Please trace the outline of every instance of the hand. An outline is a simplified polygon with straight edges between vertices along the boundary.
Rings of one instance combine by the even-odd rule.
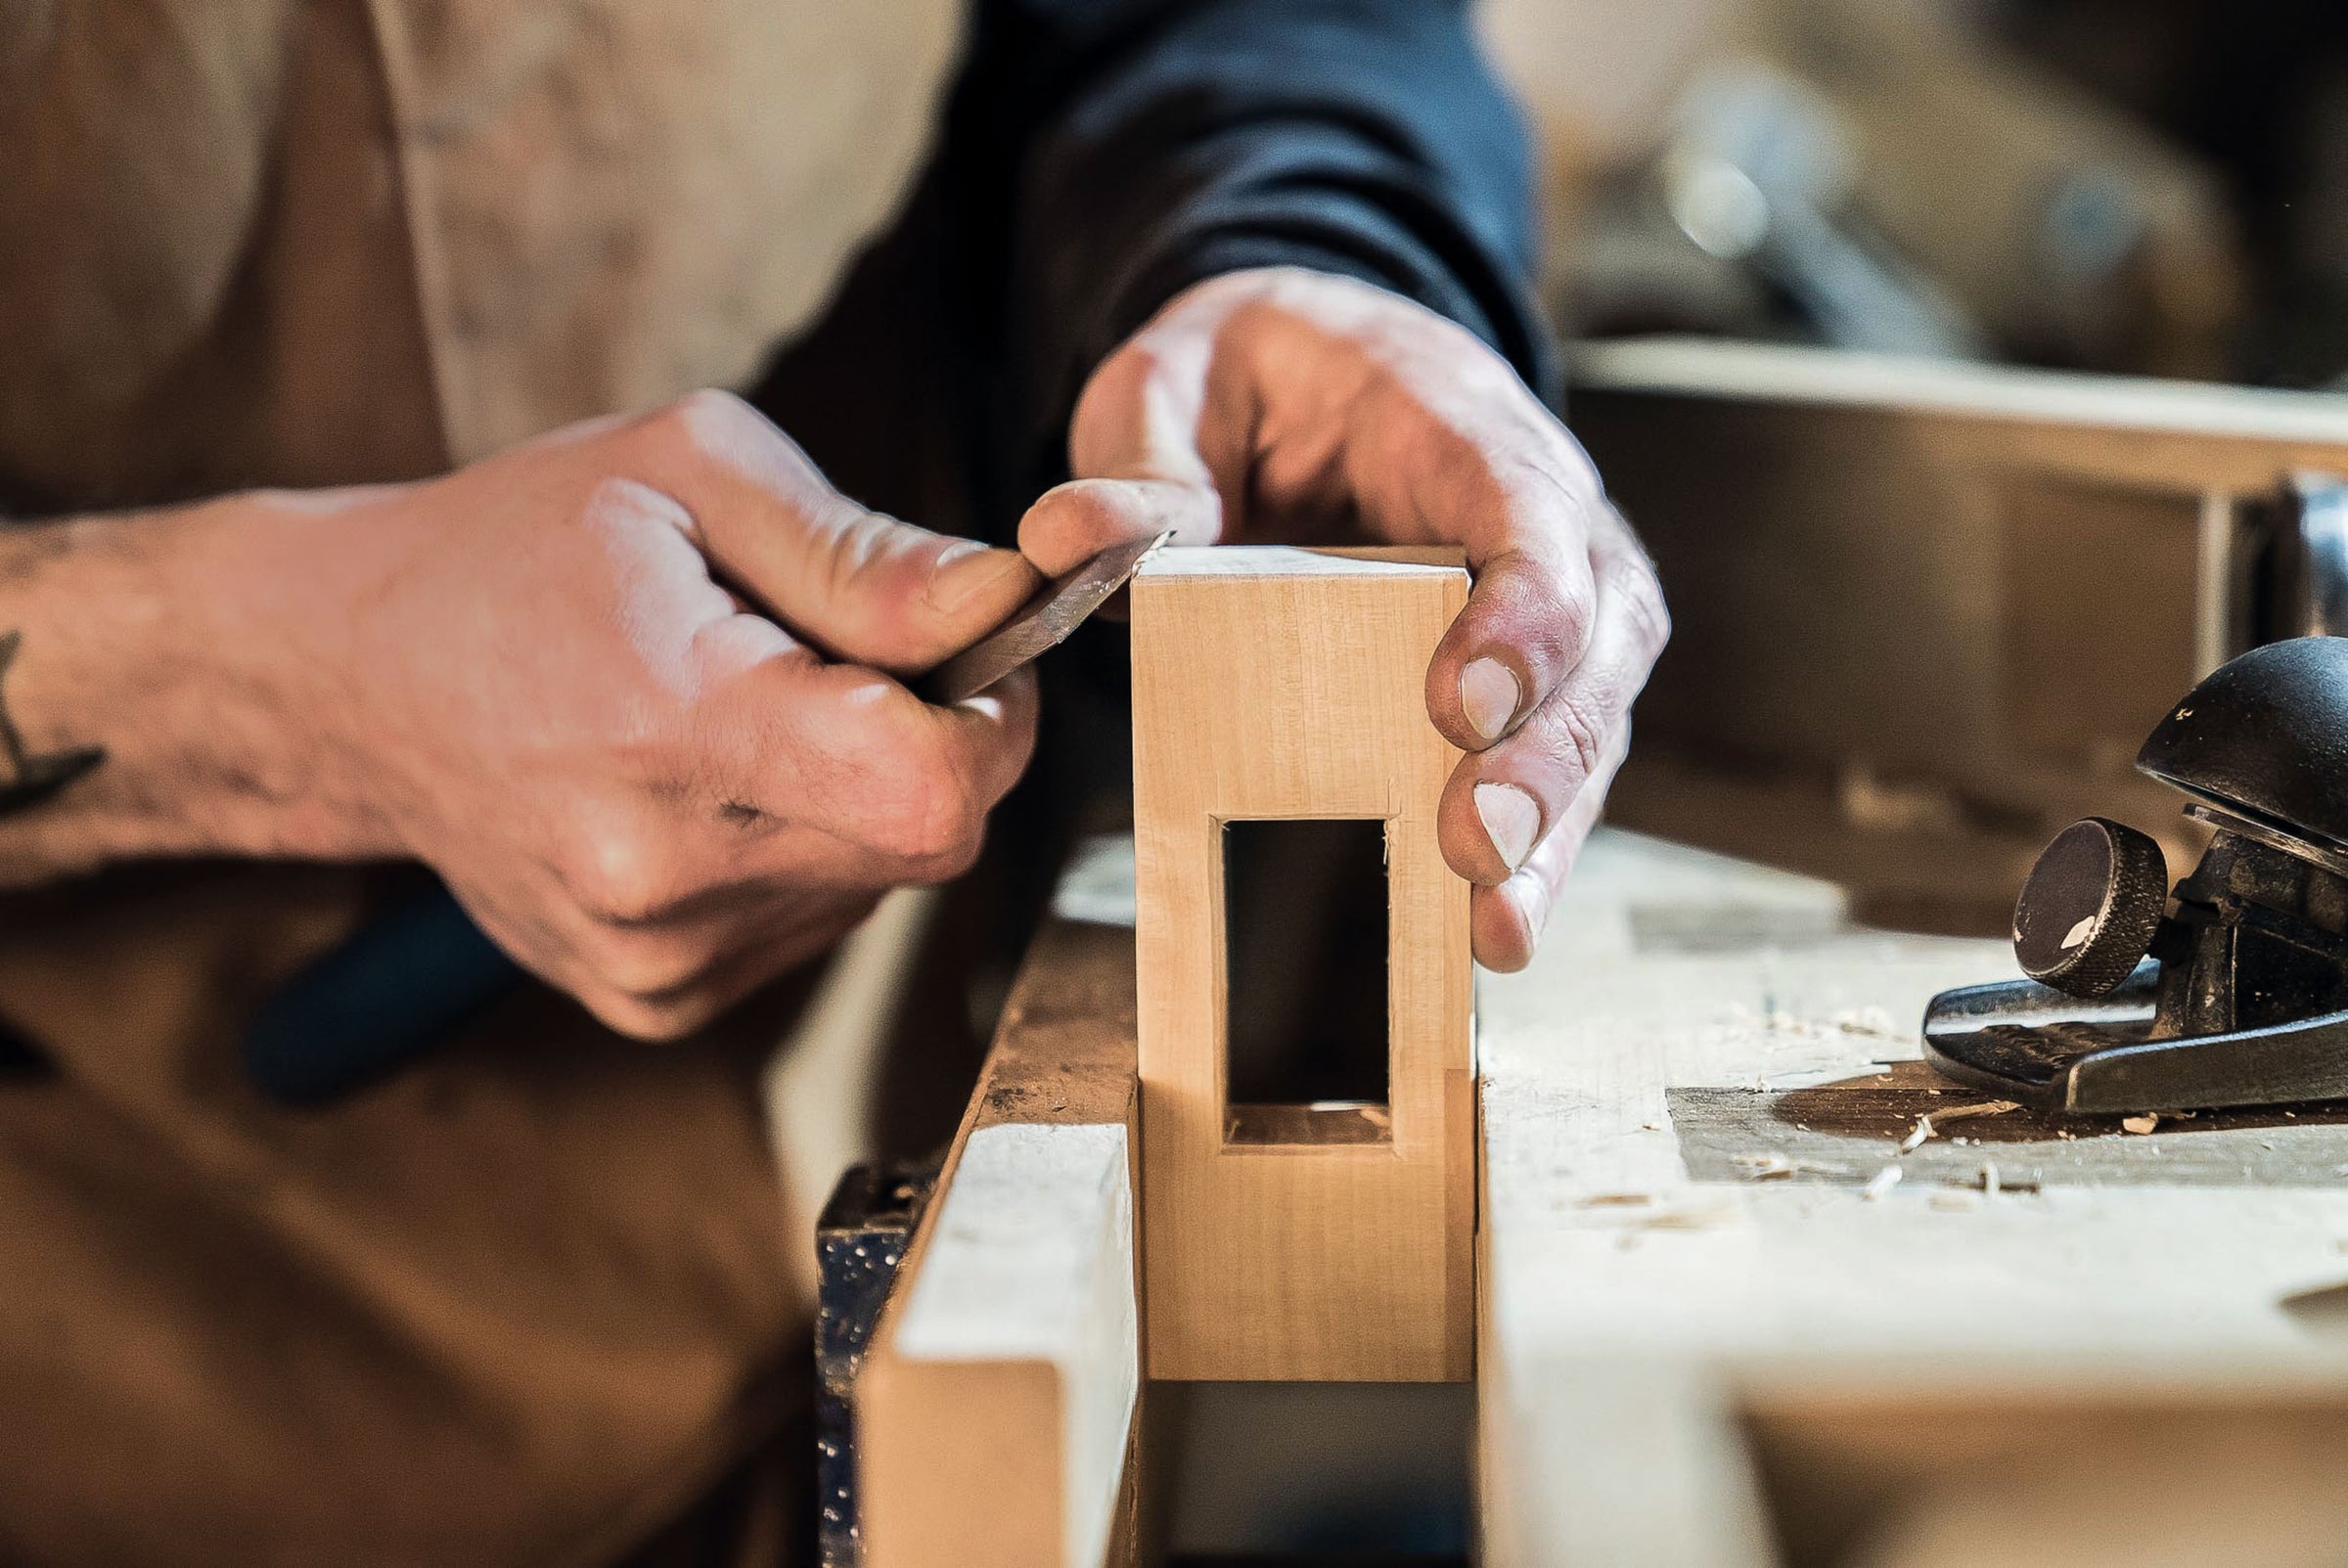
[[[1058,573],[1109,543],[1173,527],[1179,542],[1333,542],[1355,529],[1379,542],[1462,545],[1475,579],[1469,602],[1437,648],[1426,680],[1427,710],[1440,733],[1467,753],[1447,784],[1438,828],[1447,862],[1472,883],[1473,953],[1488,967],[1513,970],[1526,964],[1628,742],[1630,706],[1668,637],[1669,621],[1652,568],[1580,448],[1500,357],[1466,331],[1398,296],[1347,279],[1277,268],[1211,279],[1184,292],[1096,369],[1079,402],[1069,437],[1074,479],[1042,497],[1020,524],[1020,549],[1045,571]]]
[[[1020,556],[932,534],[859,509],[833,491],[799,450],[738,399],[703,392],[646,418],[576,426],[432,482],[365,491],[259,498],[276,521],[248,540],[247,578],[273,586],[252,608],[310,672],[285,702],[309,737],[308,794],[370,828],[362,847],[427,860],[500,946],[620,1030],[647,1037],[678,1035],[846,932],[889,887],[956,876],[978,853],[986,813],[1021,772],[1033,740],[1034,686],[1019,678],[948,709],[926,706],[892,677],[926,669],[1006,618],[1041,581]]]

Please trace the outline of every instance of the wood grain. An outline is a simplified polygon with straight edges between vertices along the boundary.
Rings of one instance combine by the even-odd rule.
[[[855,1391],[861,1525],[867,1568],[1093,1568],[1128,1560],[1135,1504],[1127,1464],[1140,1383],[1139,1298],[1131,1158],[1137,1112],[1132,934],[1128,926],[1057,919],[1046,925],[1029,954],[963,1126],[877,1332]]]
[[[1434,837],[1437,800],[1456,756],[1424,713],[1423,675],[1435,644],[1465,602],[1468,580],[1456,551],[1164,550],[1145,563],[1132,588],[1140,1027],[1150,1374],[1165,1379],[1463,1380],[1472,1368],[1473,1085],[1467,885],[1446,867]],[[1227,1138],[1222,824],[1236,819],[1372,818],[1385,821],[1389,886],[1389,1113],[1381,1137],[1363,1137],[1364,1118],[1344,1111],[1322,1139],[1306,1116],[1294,1142]]]
[[[1957,1119],[1903,1155],[1894,1117],[1977,1104],[1986,1097],[1931,1082],[1915,1063],[1922,1005],[1936,989],[2013,973],[2005,944],[1886,934],[1838,924],[1838,888],[1609,830],[1592,840],[1532,968],[1485,979],[1478,1007],[1484,1162],[1478,1396],[1486,1560],[1500,1568],[1550,1568],[1623,1561],[1759,1568],[1790,1542],[1792,1562],[2120,1561],[2141,1538],[2090,1559],[2056,1526],[2094,1517],[2106,1532],[2161,1515],[2160,1490],[2196,1471],[2289,1478],[2294,1539],[2319,1542],[2340,1513],[2335,1476],[2348,1460],[2348,1185],[2310,1168],[2340,1134],[2329,1113],[2182,1123],[2132,1136],[2114,1122]],[[2227,1501],[2226,1488],[2195,1488],[2196,1504],[2261,1545],[2272,1540],[2274,1486]],[[2255,1181],[2217,1182],[2210,1162],[2263,1142]],[[2198,1547],[2161,1561],[2325,1560],[2218,1554],[2196,1522]],[[2305,1440],[2323,1461],[2237,1462],[2244,1452],[2283,1456]],[[1980,1190],[1987,1161],[2036,1189]]]

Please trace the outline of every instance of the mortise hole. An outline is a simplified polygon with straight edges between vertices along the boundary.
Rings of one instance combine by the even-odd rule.
[[[1381,819],[1232,821],[1223,825],[1224,901],[1226,1142],[1235,1145],[1390,1143],[1388,951],[1390,903],[1386,863],[1386,824]]]

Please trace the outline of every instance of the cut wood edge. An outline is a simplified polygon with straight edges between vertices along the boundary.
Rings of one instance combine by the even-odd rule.
[[[1130,1467],[1141,1361],[1133,1145],[1136,1110],[1130,932],[1113,926],[1052,923],[1038,937],[929,1207],[877,1330],[856,1389],[858,1501],[866,1568],[1091,1568],[1129,1560],[1136,1501]]]
[[[1768,1568],[1777,1561],[1760,1482],[1728,1391],[1699,1365],[1590,1359],[1515,1366],[1487,1341],[1477,1401],[1477,1471],[1483,1560],[1488,1568],[1586,1568],[1635,1562],[1654,1568]]]
[[[2207,438],[2348,448],[2348,401],[2334,394],[2010,367],[1804,346],[1659,336],[1582,345],[1573,355],[1576,392],[1651,394],[1784,405],[1829,406]]]

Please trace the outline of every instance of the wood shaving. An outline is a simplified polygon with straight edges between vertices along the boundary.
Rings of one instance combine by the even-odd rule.
[[[1838,1163],[1802,1158],[1791,1158],[1780,1152],[1769,1151],[1736,1155],[1733,1162],[1748,1180],[1761,1181],[1789,1178],[1797,1174],[1833,1175],[1848,1175],[1850,1167]]]
[[[1888,1194],[1903,1179],[1902,1168],[1895,1164],[1887,1164],[1878,1170],[1865,1185],[1862,1190],[1862,1198],[1868,1201],[1876,1201]]]
[[[1833,1026],[1841,1032],[1904,1042],[1909,1038],[1886,1009],[1878,1006],[1872,1006],[1864,1008],[1837,1012],[1832,1019]]]
[[[1691,1231],[1712,1229],[1728,1223],[1739,1213],[1734,1202],[1698,1203],[1676,1205],[1659,1209],[1650,1216],[1641,1216],[1634,1222],[1639,1229],[1654,1231]]]
[[[1652,1194],[1642,1192],[1610,1192],[1594,1194],[1584,1197],[1581,1201],[1583,1207],[1613,1207],[1644,1206],[1653,1203]]]
[[[1651,1120],[1642,1123],[1643,1130],[1650,1132],[1659,1132],[1664,1131],[1664,1124],[1660,1121]]]
[[[2019,1102],[2003,1099],[1999,1099],[1947,1109],[1937,1110],[1933,1113],[1935,1119],[1942,1124],[1959,1119],[1985,1116],[2000,1115],[2020,1108]]]
[[[1905,1154],[1912,1152],[1935,1135],[1931,1115],[1919,1116],[1913,1129],[1898,1146],[1898,1153]]]
[[[2159,1118],[2156,1113],[2125,1117],[2121,1123],[2122,1129],[2129,1134],[2146,1135],[2152,1133],[2157,1125]]]

